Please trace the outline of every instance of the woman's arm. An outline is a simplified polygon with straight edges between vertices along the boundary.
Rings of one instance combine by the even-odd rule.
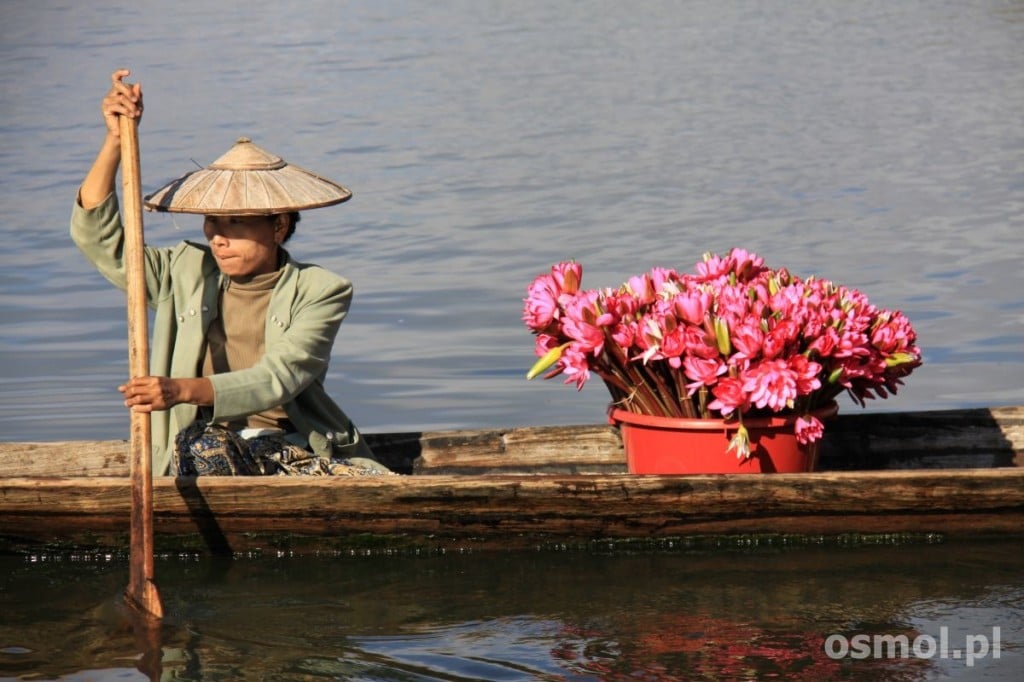
[[[168,409],[180,403],[214,407],[211,421],[219,422],[239,419],[288,402],[325,374],[338,330],[350,307],[353,289],[349,281],[317,268],[310,268],[305,274],[287,324],[281,331],[267,336],[264,356],[251,367],[198,378],[177,378],[150,376],[131,379],[118,388],[125,397],[125,406],[140,413]]]
[[[210,406],[214,404],[214,391],[212,382],[207,377],[187,378],[175,378],[155,376],[133,377],[117,388],[125,398],[124,405],[136,412],[148,413],[157,410],[166,410],[182,402],[200,406]]]
[[[291,401],[313,382],[322,379],[326,372],[337,333],[351,303],[353,289],[350,281],[314,267],[306,270],[304,281],[299,287],[298,298],[293,302],[290,318],[279,331],[269,324],[264,355],[253,367],[209,376],[216,396],[211,421],[230,421]]]
[[[83,208],[90,209],[98,205],[109,195],[114,192],[116,175],[121,159],[121,153],[119,129],[119,116],[132,116],[141,119],[143,108],[141,84],[125,84],[122,79],[131,73],[128,69],[119,69],[111,75],[112,86],[102,101],[101,108],[106,129],[106,135],[99,151],[79,190],[79,202]]]

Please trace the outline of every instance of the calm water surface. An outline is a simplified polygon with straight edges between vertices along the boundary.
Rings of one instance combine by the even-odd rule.
[[[918,330],[926,362],[899,397],[871,409],[937,408],[1024,403],[1024,241],[1024,5],[1018,0],[871,2],[649,2],[635,8],[612,2],[307,2],[294,6],[271,2],[88,3],[44,1],[0,3],[0,196],[4,245],[0,270],[0,437],[7,440],[124,437],[128,427],[115,388],[127,372],[124,300],[79,255],[66,234],[70,204],[103,135],[98,108],[114,66],[129,65],[146,88],[147,111],[141,134],[143,185],[149,190],[225,152],[239,135],[352,187],[355,198],[345,205],[306,213],[293,253],[345,274],[356,283],[356,300],[335,348],[328,388],[365,430],[388,430],[600,421],[607,395],[597,383],[583,391],[523,379],[533,359],[532,338],[519,320],[526,283],[557,260],[573,258],[585,265],[584,285],[613,286],[654,265],[690,269],[703,252],[742,246],[800,274],[818,274],[864,290],[878,305],[905,310]],[[155,245],[202,237],[197,217],[147,214],[147,239]]]
[[[32,679],[111,680],[156,678],[199,680],[271,679],[292,680],[567,680],[766,679],[894,681],[940,679],[1019,680],[1024,672],[1024,545],[1018,542],[953,546],[868,546],[825,549],[695,551],[669,550],[632,553],[556,552],[302,559],[216,560],[160,559],[156,568],[166,615],[160,634],[159,672],[138,659],[138,643],[119,606],[127,568],[123,560],[0,558],[0,676],[26,674]],[[872,660],[832,659],[822,645],[828,636],[882,635],[939,641],[945,628],[949,654]],[[988,636],[990,655],[964,660],[968,635],[980,654],[980,636]],[[995,658],[994,626],[999,628],[999,658]]]
[[[357,297],[336,345],[328,388],[367,431],[594,422],[603,415],[604,391],[525,381],[533,340],[518,319],[526,283],[560,259],[583,262],[585,286],[611,286],[654,265],[689,269],[704,251],[742,246],[800,274],[819,274],[862,289],[879,305],[905,310],[918,330],[926,362],[896,399],[870,407],[889,411],[1024,403],[1024,245],[1024,4],[1017,0],[702,2],[201,2],[0,2],[0,236],[0,440],[126,437],[127,425],[115,388],[126,374],[124,299],[79,256],[66,233],[70,204],[103,136],[98,106],[113,67],[128,65],[146,88],[147,108],[141,134],[143,183],[148,190],[222,154],[239,135],[353,188],[351,203],[306,213],[292,252],[354,279]],[[163,633],[165,670],[188,679],[278,678],[479,679],[606,679],[631,675],[744,678],[783,672],[813,679],[1021,679],[1023,577],[1019,544],[745,555],[531,556],[214,563],[162,560],[157,575],[171,612]],[[126,573],[123,561],[34,563],[18,558],[0,565],[0,675],[122,680],[135,665],[132,637],[111,609]],[[967,669],[960,660],[855,665],[823,658],[820,642],[828,632],[936,633],[942,625],[961,636],[1003,627],[1003,657]],[[201,236],[197,218],[148,214],[147,239],[161,245]]]

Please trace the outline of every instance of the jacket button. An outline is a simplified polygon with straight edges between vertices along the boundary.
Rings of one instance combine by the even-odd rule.
[[[179,315],[178,318],[179,323],[184,323],[185,319],[184,315]]]

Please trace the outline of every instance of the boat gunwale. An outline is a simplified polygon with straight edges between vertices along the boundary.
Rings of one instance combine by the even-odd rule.
[[[653,475],[627,474],[618,431],[610,425],[551,426],[366,435],[388,465],[404,474],[349,477],[154,477],[154,529],[159,546],[214,553],[273,550],[306,554],[372,546],[376,552],[398,547],[435,548],[467,547],[513,549],[570,543],[667,541],[671,538],[788,537],[781,542],[845,542],[847,536],[958,538],[1024,536],[1024,406],[921,413],[863,413],[838,417],[830,427],[832,449],[823,448],[821,469],[809,473]],[[0,443],[0,469],[9,473],[0,477],[0,552],[28,547],[124,548],[131,504],[126,441],[75,441],[47,443]],[[52,472],[58,465],[78,471]]]

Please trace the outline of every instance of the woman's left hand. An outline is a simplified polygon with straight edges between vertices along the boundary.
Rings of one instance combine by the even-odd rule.
[[[132,378],[118,388],[125,398],[124,405],[133,411],[146,413],[168,409],[180,403],[189,403],[202,406],[213,405],[215,396],[212,383],[206,377],[190,378],[173,378],[157,376],[144,376]]]
[[[152,376],[130,378],[127,383],[118,387],[125,399],[124,405],[133,411],[149,413],[158,410],[166,410],[181,402],[181,386],[179,380],[167,377]]]

